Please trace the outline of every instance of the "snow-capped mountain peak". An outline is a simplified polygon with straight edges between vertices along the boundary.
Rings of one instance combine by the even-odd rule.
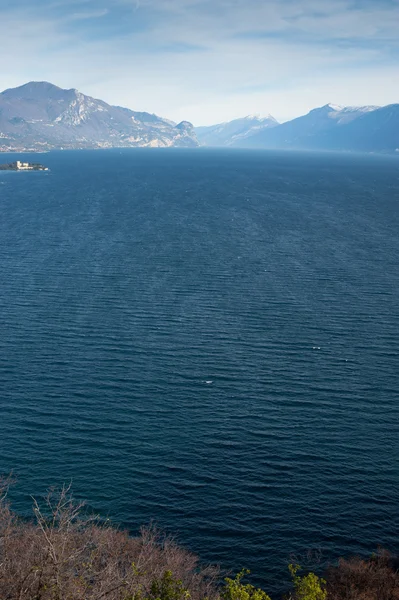
[[[329,103],[325,106],[327,107],[331,109],[331,110],[335,112],[339,112],[343,110],[344,110],[345,107],[342,106],[337,104],[331,103]]]
[[[259,114],[255,114],[240,118],[227,122],[207,127],[199,127],[195,129],[199,141],[202,145],[211,146],[230,146],[235,144],[240,140],[246,139],[258,131],[268,128],[277,126],[278,122],[270,115],[262,118]]]

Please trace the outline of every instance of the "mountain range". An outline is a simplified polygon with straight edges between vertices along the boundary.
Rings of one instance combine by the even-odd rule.
[[[192,125],[184,120],[179,124],[145,112],[136,112],[129,109],[111,105],[83,94],[74,89],[62,89],[48,82],[31,82],[19,87],[6,90],[0,93],[0,150],[48,150],[56,148],[98,148],[143,146],[156,147],[196,147],[198,143]]]
[[[209,127],[196,128],[198,139],[202,145],[252,148],[345,151],[376,152],[392,152],[399,151],[399,104],[394,104],[383,107],[370,106],[358,107],[344,107],[329,104],[312,110],[308,114],[280,124],[270,115],[265,119],[249,117]]]
[[[276,127],[279,123],[270,115],[264,118],[251,115],[246,117],[228,122],[212,126],[196,127],[195,130],[199,143],[206,146],[237,146],[241,145],[249,138],[270,128]]]
[[[47,82],[31,82],[19,87],[6,90],[0,93],[0,151],[25,150],[47,150],[63,148],[158,147],[190,147],[205,146],[250,148],[379,152],[399,152],[399,103],[386,106],[343,107],[330,104],[311,110],[308,114],[281,124],[271,115],[265,117],[251,116],[207,127],[194,127],[186,120],[178,124],[153,114],[110,105],[102,101],[85,95],[74,89],[63,89]]]

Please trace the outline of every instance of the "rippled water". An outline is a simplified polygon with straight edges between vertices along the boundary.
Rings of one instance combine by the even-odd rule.
[[[269,590],[278,587],[291,553],[320,547],[325,558],[356,552],[371,552],[380,544],[398,551],[399,504],[398,291],[399,159],[389,158],[257,152],[131,150],[123,151],[49,153],[41,158],[52,170],[48,173],[0,173],[0,402],[0,472],[14,471],[19,481],[13,492],[14,505],[24,514],[31,505],[30,494],[41,495],[48,486],[73,479],[75,493],[96,510],[133,529],[153,519],[203,558],[233,568],[248,567]]]

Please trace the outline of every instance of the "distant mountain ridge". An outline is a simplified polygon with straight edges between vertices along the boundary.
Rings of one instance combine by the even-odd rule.
[[[194,147],[198,145],[193,126],[185,121],[177,125],[171,121],[145,112],[136,112],[129,109],[110,105],[102,101],[83,94],[74,89],[63,89],[47,82],[31,82],[16,88],[7,89],[0,94],[0,150],[26,149],[37,150],[45,150],[57,148],[97,148],[147,146],[152,147]]]
[[[307,114],[281,124],[271,115],[264,117],[253,115],[207,127],[194,127],[186,120],[178,124],[153,114],[110,105],[103,101],[85,95],[74,89],[63,89],[48,82],[30,82],[19,87],[8,89],[0,93],[0,151],[45,150],[60,148],[162,147],[195,147],[199,145],[219,147],[377,152],[399,152],[399,103],[386,106],[345,107],[329,104],[312,110]]]
[[[195,128],[196,135],[200,144],[208,146],[231,146],[239,144],[243,140],[265,129],[277,126],[278,122],[270,115],[264,118],[254,115],[250,115],[246,117],[208,127],[199,127]]]
[[[383,107],[372,106],[354,107],[343,107],[331,104],[313,109],[307,114],[287,122],[280,124],[275,121],[266,127],[253,127],[250,122],[247,129],[242,128],[239,135],[225,135],[223,139],[219,136],[216,145],[214,133],[219,131],[220,125],[206,128],[202,127],[196,129],[200,144],[250,148],[347,151],[374,152],[394,152],[399,151],[399,104],[394,104]],[[223,124],[223,129],[225,133],[230,131],[230,124],[234,128],[234,124],[238,122],[243,123],[246,119],[242,119]],[[212,143],[208,144],[207,136],[210,136]]]

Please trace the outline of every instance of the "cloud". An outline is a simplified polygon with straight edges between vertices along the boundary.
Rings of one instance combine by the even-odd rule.
[[[84,12],[76,12],[69,16],[69,20],[73,21],[74,20],[82,20],[100,18],[108,14],[108,9],[104,8],[104,9],[88,11]]]
[[[0,8],[0,34],[3,46],[11,56],[24,56],[23,61],[6,64],[0,75],[0,85],[3,89],[32,79],[49,80],[65,87],[73,87],[111,102],[137,109],[153,111],[176,120],[187,118],[199,124],[224,120],[250,113],[271,113],[282,120],[296,116],[318,104],[331,101],[342,104],[385,104],[398,100],[399,0],[57,0],[23,0],[18,0],[11,9]]]

